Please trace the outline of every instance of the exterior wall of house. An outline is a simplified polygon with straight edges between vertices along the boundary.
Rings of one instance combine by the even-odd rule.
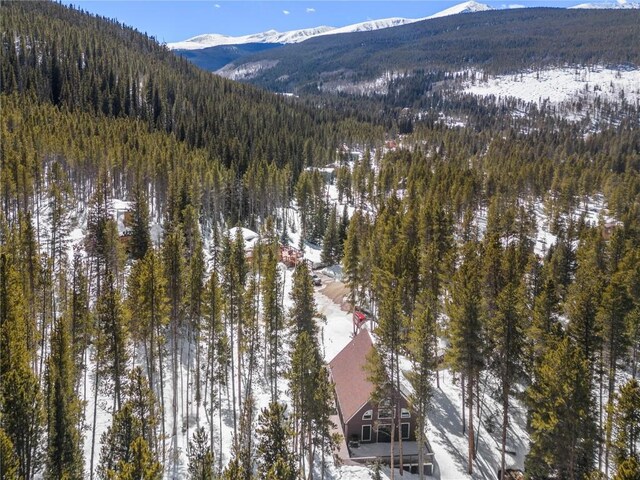
[[[346,419],[341,416],[342,421],[347,423],[342,426],[347,443],[356,436],[361,443],[373,443],[386,440],[384,433],[376,430],[378,425],[383,425],[387,422],[391,425],[392,419],[379,418],[379,412],[377,407],[370,402],[368,402],[350,419]],[[403,429],[409,428],[409,437],[402,440],[416,441],[415,431],[416,425],[416,419],[414,413],[410,411],[407,400],[401,396],[400,403],[401,409],[405,409],[409,414],[410,418],[401,418],[401,424],[409,424]],[[371,433],[369,442],[363,438],[363,426],[369,426]],[[371,418],[363,417],[371,409]],[[389,441],[388,436],[386,441]],[[365,435],[367,433],[365,428]]]

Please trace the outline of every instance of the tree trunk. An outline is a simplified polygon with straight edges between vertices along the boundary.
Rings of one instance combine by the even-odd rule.
[[[435,368],[436,386],[439,390],[440,388],[439,366],[438,359],[438,345],[437,330],[436,328],[436,333],[434,336],[434,341],[435,363]],[[435,324],[437,325],[437,320],[436,318]]]
[[[173,390],[172,395],[172,416],[173,422],[172,426],[171,441],[172,446],[171,459],[172,464],[175,474],[175,469],[177,461],[177,452],[178,444],[177,446],[178,423],[177,419],[178,405],[178,362],[177,339],[177,320],[175,317],[172,321],[172,386]]]
[[[395,469],[395,451],[394,447],[395,439],[395,425],[396,421],[392,418],[391,422],[390,437],[391,435],[390,454],[390,480],[394,480],[395,476],[394,467]],[[394,410],[396,408],[394,405]]]
[[[221,410],[222,398],[222,389],[220,385],[218,387],[218,407],[219,429],[219,448],[218,446],[219,452],[219,471],[222,471],[222,464],[223,460],[222,451],[222,428],[223,426]],[[213,449],[213,435],[210,441]],[[211,427],[211,431],[213,432],[213,427]]]
[[[112,317],[113,324],[112,326],[113,330],[114,352],[114,369],[115,379],[114,396],[115,412],[119,411],[121,407],[121,366],[120,362],[119,341],[119,336],[117,332],[118,327],[115,312],[113,312]]]
[[[162,351],[162,347],[160,344],[158,348],[159,364],[160,386],[160,407],[162,427],[162,432],[161,447],[162,453],[162,464],[164,465],[166,461],[165,452],[166,429],[165,414],[164,382],[164,365]]]
[[[606,439],[605,446],[605,469],[604,471],[606,477],[609,473],[609,458],[611,439],[612,424],[613,404],[613,396],[615,392],[616,361],[617,356],[612,344],[610,350],[608,389],[607,414]]]
[[[505,455],[506,445],[508,426],[508,414],[509,402],[508,398],[509,392],[509,387],[508,385],[503,388],[503,418],[501,448],[501,480],[505,480],[505,476],[506,460]]]
[[[230,331],[230,346],[231,350],[230,354],[231,366],[231,378],[232,402],[233,420],[234,440],[233,440],[236,451],[238,450],[237,437],[237,420],[236,403],[235,380],[235,369],[234,350],[235,346],[234,337],[234,328],[233,323],[231,320]],[[234,310],[231,308],[231,312]]]
[[[395,394],[397,398],[396,405],[396,422],[398,425],[398,432],[399,440],[398,438],[399,446],[399,470],[400,476],[403,476],[403,455],[402,432],[402,420],[400,402],[401,391],[400,388],[400,374],[398,354],[397,351],[394,355],[396,356],[395,364],[396,376],[396,390]]]
[[[201,402],[201,387],[200,368],[201,370],[200,361],[200,357],[201,353],[200,346],[200,324],[201,320],[198,318],[198,327],[196,331],[196,340],[195,338],[196,346],[196,372],[195,374],[196,390],[195,394],[196,398],[196,426],[200,428],[200,421],[199,414]]]
[[[313,480],[313,467],[314,449],[312,439],[312,435],[311,428],[308,428],[307,431],[308,454],[308,467],[309,467],[307,480]]]
[[[473,409],[473,375],[471,372],[468,376],[467,385],[467,393],[469,424],[469,428],[468,437],[469,441],[468,462],[468,473],[471,474],[473,473],[474,446],[474,440]]]
[[[598,422],[599,438],[602,439],[604,435],[603,434],[604,423],[603,416],[603,389],[604,391],[603,382],[603,374],[604,370],[603,361],[603,351],[601,346],[600,352],[599,365],[599,403]],[[603,453],[603,445],[601,439],[598,443],[598,469],[602,471]]]
[[[465,378],[463,374],[460,375],[461,379],[462,401],[462,434],[464,435],[466,432],[466,406],[465,399],[466,393],[465,382]]]
[[[97,414],[97,407],[98,389],[99,383],[98,362],[96,362],[96,366],[94,390],[94,405],[93,414],[92,435],[92,439],[90,461],[90,479],[93,480],[94,472],[94,467],[95,439],[96,428]]]
[[[426,422],[426,417],[423,412],[425,411],[424,400],[421,400],[420,405],[420,410],[419,417],[417,420],[418,431],[417,434],[417,441],[419,442],[418,449],[418,460],[419,476],[419,480],[424,480],[424,426]]]

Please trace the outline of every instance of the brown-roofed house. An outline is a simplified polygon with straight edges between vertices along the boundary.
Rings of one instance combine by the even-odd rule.
[[[378,459],[384,462],[390,460],[391,430],[393,423],[391,408],[381,408],[370,400],[375,386],[367,379],[368,373],[364,370],[370,350],[375,348],[369,331],[363,328],[334,358],[329,364],[332,380],[335,384],[336,404],[340,424],[344,438],[347,442],[349,459],[358,462],[367,462]],[[400,420],[396,423],[394,439],[398,443],[398,423],[402,437],[404,462],[406,467],[416,466],[418,446],[416,439],[416,418],[410,408],[407,398],[400,392],[398,396],[400,400]],[[432,458],[427,445],[424,445],[428,460]],[[396,446],[394,456],[398,461],[398,450]]]

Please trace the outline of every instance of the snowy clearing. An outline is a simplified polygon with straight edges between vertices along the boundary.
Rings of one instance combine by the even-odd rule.
[[[546,100],[557,104],[582,97],[589,99],[618,100],[624,98],[631,103],[640,102],[640,69],[613,69],[601,67],[567,67],[524,72],[511,75],[492,76],[485,81],[481,80],[482,72],[474,72],[475,79],[466,83],[462,91],[481,96],[495,96],[499,98],[514,97],[527,102],[534,102],[540,104]]]

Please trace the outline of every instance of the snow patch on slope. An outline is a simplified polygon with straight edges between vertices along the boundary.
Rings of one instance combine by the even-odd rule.
[[[624,98],[629,102],[634,103],[640,101],[640,69],[617,70],[600,67],[577,67],[575,68],[556,68],[524,72],[512,75],[491,76],[486,81],[474,80],[467,82],[464,86],[463,90],[469,93],[482,96],[494,96],[498,98],[514,97],[529,102],[541,103],[547,101],[557,104],[582,97],[586,99],[620,100]]]
[[[247,80],[252,78],[259,74],[262,70],[266,70],[272,68],[277,65],[278,61],[268,60],[246,63],[236,67],[232,64],[230,64],[215,72],[215,73],[232,80]]]

